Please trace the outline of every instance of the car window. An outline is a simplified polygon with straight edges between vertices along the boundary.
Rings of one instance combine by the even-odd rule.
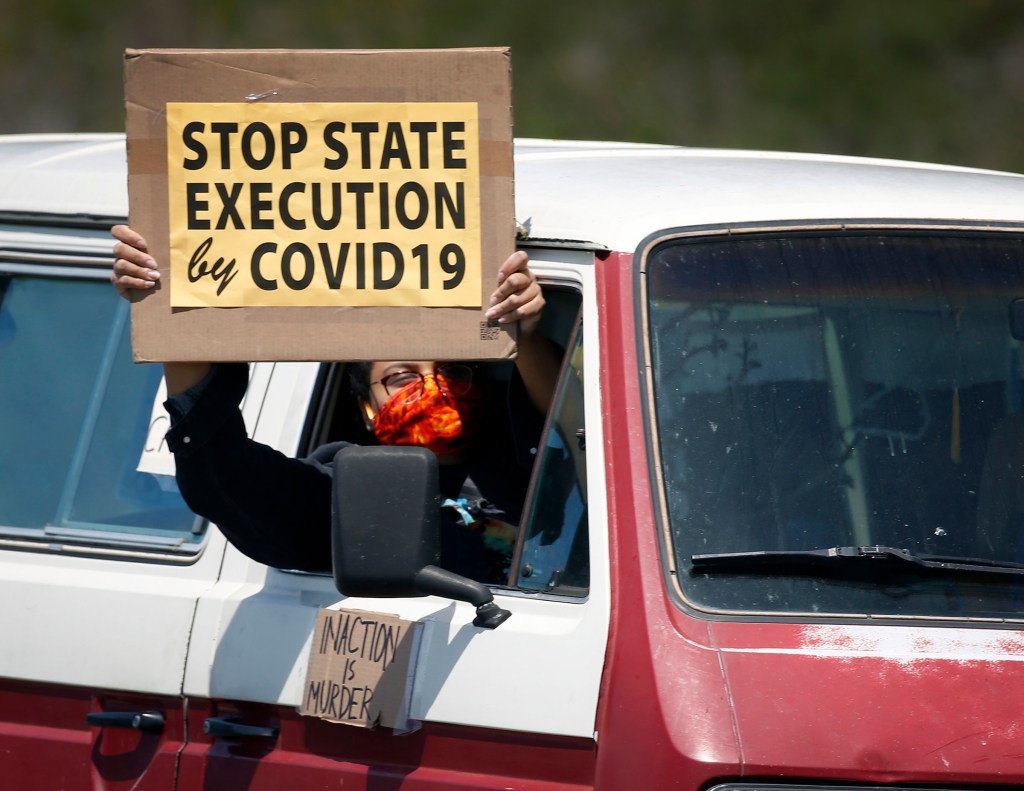
[[[539,331],[568,353],[545,432],[543,415],[527,417],[520,408],[514,421],[508,421],[509,384],[513,369],[512,361],[480,363],[474,366],[474,375],[485,391],[494,411],[490,415],[494,422],[515,424],[495,454],[507,462],[510,477],[522,478],[524,491],[532,470],[533,493],[526,496],[519,534],[525,548],[522,561],[510,569],[511,585],[527,590],[577,596],[585,595],[589,582],[583,425],[582,334],[578,325],[581,295],[575,288],[546,286],[544,293],[547,304]],[[344,363],[324,365],[300,446],[308,456],[318,448],[340,440],[362,445],[375,443],[349,387]]]
[[[690,602],[712,609],[1001,618],[1020,616],[1020,577],[896,562],[900,557],[965,559],[977,567],[1024,563],[1024,502],[1022,336],[1013,326],[1014,302],[1024,295],[1024,237],[1009,235],[926,231],[783,234],[665,244],[651,255],[647,282],[654,411],[668,523],[680,585]],[[895,548],[878,564],[845,559],[872,557],[871,547]],[[734,555],[729,569],[713,568],[714,556]],[[816,563],[821,552],[840,561]]]
[[[586,443],[584,419],[583,354],[582,333],[578,329],[566,360],[561,381],[542,443],[521,537],[520,557],[515,565],[515,587],[526,590],[576,596],[585,595],[589,586],[588,503],[586,481]]]
[[[128,303],[115,297],[107,281],[6,275],[0,276],[0,532],[39,536],[52,545],[54,538],[87,543],[129,543],[151,548],[195,549],[201,537],[195,532],[197,523],[180,496],[172,476],[138,471],[162,374],[159,365],[133,365],[130,351]]]

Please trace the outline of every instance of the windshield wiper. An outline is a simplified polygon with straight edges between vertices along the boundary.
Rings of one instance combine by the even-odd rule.
[[[833,568],[867,564],[908,565],[918,568],[941,571],[956,571],[1024,575],[1024,564],[978,558],[917,555],[900,547],[876,546],[845,546],[808,550],[761,551],[691,555],[691,562],[695,573],[724,572],[777,572],[788,568],[822,566]]]

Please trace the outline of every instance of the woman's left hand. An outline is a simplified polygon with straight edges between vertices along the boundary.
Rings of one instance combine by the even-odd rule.
[[[529,334],[536,328],[545,305],[545,301],[539,284],[528,266],[529,262],[527,254],[522,251],[516,251],[503,263],[498,272],[498,286],[491,296],[490,305],[485,314],[488,319],[494,319],[503,324],[518,322],[522,333]]]

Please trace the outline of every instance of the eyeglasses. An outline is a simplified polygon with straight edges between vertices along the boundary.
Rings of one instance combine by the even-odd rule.
[[[402,370],[388,375],[369,384],[381,384],[389,397],[401,393],[401,398],[398,403],[412,403],[422,397],[424,390],[424,375],[416,371],[406,371]],[[443,395],[457,397],[469,392],[473,379],[473,369],[467,364],[446,364],[437,367],[432,374],[438,386]]]

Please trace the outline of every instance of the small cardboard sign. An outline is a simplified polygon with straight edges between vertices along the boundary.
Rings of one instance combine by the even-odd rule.
[[[422,624],[387,614],[350,610],[321,609],[316,620],[300,713],[330,721],[368,728],[378,725],[405,730],[408,722],[408,711],[419,646]]]
[[[136,361],[506,359],[515,355],[514,336],[484,316],[500,265],[514,249],[510,59],[507,48],[463,50],[365,51],[131,50],[126,53],[125,81],[131,225],[145,237],[162,276],[158,287],[138,294],[132,313],[133,349]]]

